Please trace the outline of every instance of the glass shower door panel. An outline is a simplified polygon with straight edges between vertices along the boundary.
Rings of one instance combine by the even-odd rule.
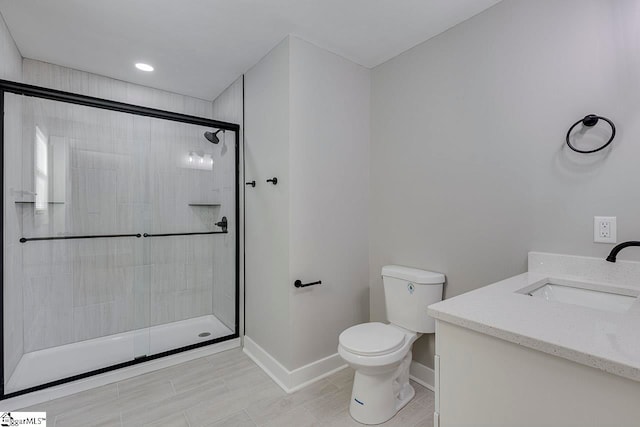
[[[121,169],[118,189],[119,203],[123,212],[122,216],[127,218],[126,223],[132,227],[131,232],[141,234],[147,229],[150,222],[151,205],[150,200],[150,163],[149,158],[151,121],[148,117],[133,116],[133,123],[134,131],[133,140],[121,149],[122,154],[126,156],[127,160]],[[134,277],[131,302],[132,324],[133,356],[134,360],[150,354],[149,346],[150,342],[149,333],[150,319],[150,279],[151,272],[146,257],[149,245],[144,238],[137,238],[134,257]]]
[[[144,228],[144,183],[149,180],[144,174],[144,157],[149,144],[149,118],[50,100],[6,94],[5,112],[11,116],[9,132],[5,132],[5,251],[4,264],[12,267],[5,271],[4,292],[16,303],[22,302],[23,310],[8,318],[5,304],[5,346],[10,345],[14,352],[5,353],[5,393],[22,390],[132,360],[139,355],[148,353],[148,319],[144,313],[149,301],[145,279],[143,239],[135,236]]]
[[[150,187],[151,222],[146,232],[149,236],[145,238],[147,262],[150,266],[150,354],[157,354],[233,335],[235,330],[235,136],[233,132],[218,132],[219,143],[213,143],[204,136],[205,132],[218,130],[196,125],[152,119],[149,157],[151,182]],[[218,224],[227,217],[229,233],[221,234],[223,228]]]

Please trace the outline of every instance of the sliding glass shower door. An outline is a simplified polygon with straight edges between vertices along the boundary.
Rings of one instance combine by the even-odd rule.
[[[3,98],[5,114],[3,124],[4,171],[3,250],[3,397],[170,353],[237,337],[237,143],[234,125],[195,119],[173,114],[133,109],[103,101],[108,108],[98,108],[81,97],[69,101],[5,92]],[[203,134],[218,131],[211,142]]]
[[[145,265],[149,266],[149,289],[148,322],[150,326],[148,354],[154,354],[233,334],[235,330],[235,184],[235,132],[221,132],[217,133],[218,143],[214,144],[203,136],[213,129],[189,124],[150,119],[150,143],[147,155],[148,181],[148,214],[144,219],[144,245]]]

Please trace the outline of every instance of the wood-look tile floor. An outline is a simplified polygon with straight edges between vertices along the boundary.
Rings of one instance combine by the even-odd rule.
[[[351,418],[348,412],[354,370],[347,368],[292,394],[286,394],[256,365],[239,348],[221,353],[181,364],[24,409],[46,411],[51,426],[108,427],[149,426],[160,427],[243,426],[362,426]],[[383,426],[433,426],[434,397],[432,392],[413,382],[417,397]]]

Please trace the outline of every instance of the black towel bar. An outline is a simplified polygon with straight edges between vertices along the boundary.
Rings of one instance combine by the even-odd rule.
[[[41,241],[58,240],[81,239],[106,238],[113,238],[134,237],[138,238],[143,237],[147,238],[152,237],[180,236],[193,235],[224,234],[228,234],[228,222],[227,218],[223,216],[221,220],[214,225],[222,228],[222,231],[210,231],[198,232],[176,233],[150,234],[149,233],[139,234],[123,234],[101,235],[90,235],[68,236],[41,237],[29,238],[22,238],[18,241],[25,243],[29,241]]]
[[[307,287],[310,286],[320,284],[323,282],[319,281],[303,284],[301,280],[297,280],[294,282],[294,286],[297,288]]]
[[[143,236],[140,234],[115,234],[111,235],[90,235],[68,236],[42,237],[28,238],[24,238],[24,237],[19,240],[21,243],[25,243],[29,241],[39,241],[60,240],[83,239],[106,238],[113,238],[134,237],[139,238]]]
[[[227,234],[229,233],[225,230],[226,231],[217,231],[197,232],[177,233],[173,233],[153,234],[145,233],[144,232],[143,237],[147,238],[152,237],[159,237],[180,236],[199,235],[222,234]]]

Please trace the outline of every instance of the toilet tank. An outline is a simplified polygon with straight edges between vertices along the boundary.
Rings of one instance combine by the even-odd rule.
[[[411,331],[422,333],[435,333],[435,320],[427,314],[427,306],[442,300],[443,286],[446,277],[440,273],[394,265],[383,266],[382,271],[387,317],[390,323]]]

